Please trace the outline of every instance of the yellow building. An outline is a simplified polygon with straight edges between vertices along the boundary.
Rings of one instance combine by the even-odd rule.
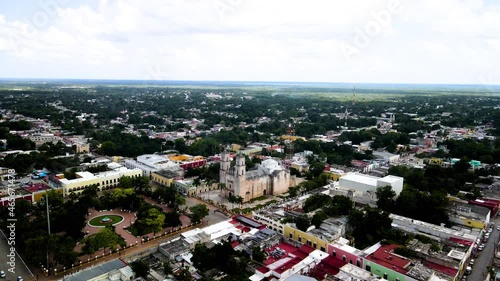
[[[77,178],[69,180],[64,178],[60,178],[59,181],[60,186],[63,188],[63,196],[67,196],[71,193],[81,193],[84,189],[93,185],[98,185],[99,190],[103,190],[112,188],[117,186],[121,177],[138,177],[142,176],[142,170],[138,169],[133,169],[121,168],[119,169],[95,174],[88,172],[77,172],[76,174]]]
[[[284,229],[284,237],[289,238],[312,247],[319,250],[326,252],[328,248],[328,241],[323,240],[313,235],[299,230],[295,228],[285,224]]]
[[[49,189],[41,191],[40,191],[33,193],[33,202],[37,202],[40,201],[41,198],[44,198],[47,191],[54,191],[58,193],[63,193],[64,190],[61,188],[57,188],[59,189]]]
[[[90,147],[88,143],[84,144],[85,143],[77,143],[76,146],[76,153],[89,153],[90,149]]]
[[[491,219],[491,212],[488,208],[480,206],[470,204],[469,205],[467,201],[458,199],[458,198],[450,196],[449,198],[450,202],[448,210],[449,221],[453,223],[465,226],[474,228],[483,229],[488,225]]]
[[[169,186],[173,184],[176,176],[177,174],[169,171],[163,170],[159,170],[161,171],[158,171],[151,173],[151,178],[154,183],[164,186]]]
[[[294,141],[298,139],[307,140],[303,137],[299,136],[283,135],[281,136],[281,140],[285,140]]]
[[[175,155],[169,156],[169,158],[171,161],[182,162],[189,161],[191,158],[189,156],[185,155],[177,155],[179,154]]]
[[[231,151],[237,152],[238,151],[241,149],[241,145],[237,144],[232,144],[231,149]]]

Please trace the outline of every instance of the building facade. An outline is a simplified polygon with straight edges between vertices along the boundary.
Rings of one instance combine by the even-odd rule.
[[[228,197],[232,195],[235,196],[241,196],[245,201],[265,195],[274,195],[288,192],[290,181],[290,173],[280,165],[277,161],[270,159],[264,161],[253,170],[246,171],[245,160],[245,156],[239,153],[236,157],[236,163],[232,168],[228,151],[221,154],[220,182],[225,184],[224,196]]]

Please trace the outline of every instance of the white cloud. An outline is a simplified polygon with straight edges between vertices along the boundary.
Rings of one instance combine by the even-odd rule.
[[[351,1],[329,0],[276,0],[272,1],[256,0],[151,0],[139,1],[127,0],[101,1],[94,7],[84,2],[67,6],[60,4],[45,24],[32,24],[33,15],[24,15],[28,22],[17,19],[7,19],[0,14],[0,52],[11,58],[17,58],[32,69],[28,74],[40,77],[67,77],[68,73],[78,78],[175,79],[341,81],[390,82],[438,82],[477,83],[477,77],[487,76],[491,68],[491,61],[500,61],[498,47],[500,39],[500,6],[479,0],[466,0],[418,1],[400,0],[401,12],[390,13],[386,23],[375,15],[387,14],[391,0],[359,0]],[[354,46],[359,52],[347,60],[341,48],[342,43]],[[11,76],[22,77],[27,75],[17,68],[15,73],[7,72],[8,66],[0,69],[0,76],[7,77]],[[355,44],[360,38],[359,30],[367,35],[362,46]]]

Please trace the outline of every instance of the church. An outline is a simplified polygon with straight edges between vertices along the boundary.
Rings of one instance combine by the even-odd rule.
[[[274,195],[286,193],[290,185],[290,175],[289,171],[281,166],[276,160],[270,159],[265,160],[254,169],[246,172],[245,160],[245,156],[240,153],[236,157],[235,165],[231,167],[231,160],[228,152],[224,151],[221,155],[220,176],[220,182],[225,184],[225,196],[241,196],[244,202],[265,195]]]

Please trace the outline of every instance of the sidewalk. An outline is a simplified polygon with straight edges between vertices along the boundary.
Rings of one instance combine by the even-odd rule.
[[[95,258],[89,262],[82,263],[81,265],[75,265],[72,269],[68,269],[63,272],[60,272],[55,275],[46,276],[44,272],[40,268],[36,268],[32,269],[33,275],[38,276],[40,281],[58,280],[63,278],[64,276],[80,271],[84,270],[89,267],[104,263],[115,259],[120,258],[124,260],[139,253],[150,249],[158,246],[159,244],[169,240],[176,237],[182,233],[190,230],[197,227],[203,227],[207,225],[198,225],[188,226],[181,229],[177,231],[160,236],[158,234],[157,237],[152,239],[147,242],[142,243],[138,243],[137,246],[133,245],[133,246],[117,252],[111,254],[109,253],[104,256],[100,254],[97,259]],[[30,280],[29,278],[24,280]]]

